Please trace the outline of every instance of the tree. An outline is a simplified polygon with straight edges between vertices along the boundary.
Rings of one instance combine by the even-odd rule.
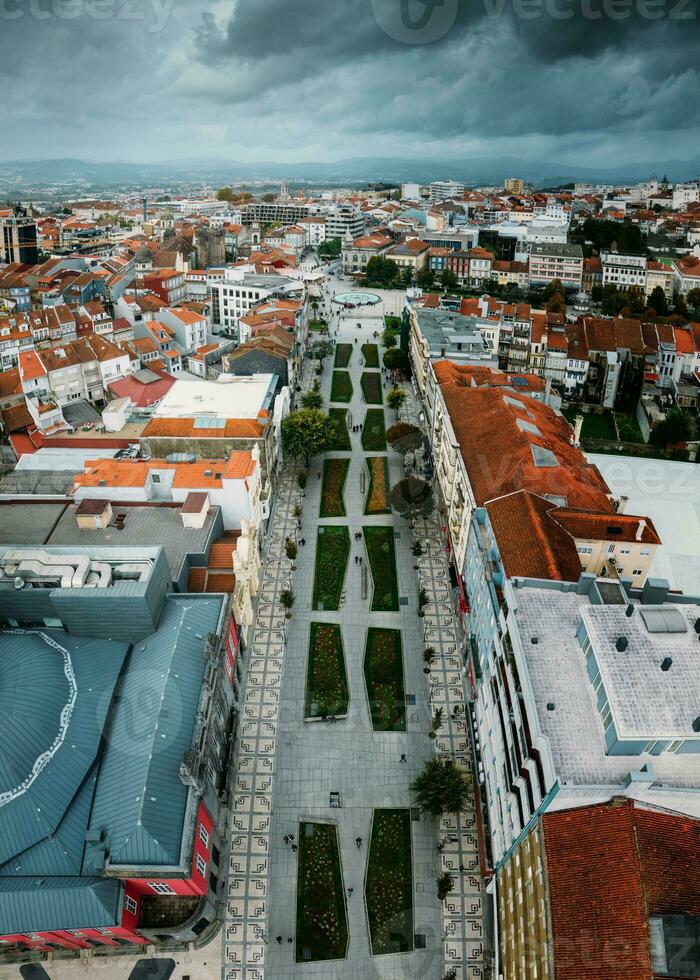
[[[600,303],[603,298],[603,287],[599,284],[594,284],[591,289],[591,301],[595,303]]]
[[[393,348],[386,351],[383,356],[383,362],[385,367],[389,370],[395,370],[408,371],[410,368],[410,361],[408,355],[404,351],[399,348]]]
[[[388,406],[398,412],[406,400],[407,396],[405,390],[394,386],[388,393],[386,398]]]
[[[333,238],[320,243],[317,250],[320,258],[335,259],[341,255],[342,249],[342,240],[339,238]]]
[[[282,421],[282,439],[284,451],[293,458],[303,458],[308,466],[311,458],[327,452],[335,442],[336,434],[335,422],[317,408],[304,408],[289,415]]]
[[[220,188],[217,192],[216,197],[218,201],[231,201],[234,195],[233,189],[229,186]]]
[[[314,390],[306,393],[302,396],[301,401],[302,406],[307,409],[320,409],[323,404],[323,399],[320,392]]]
[[[428,266],[426,266],[419,270],[416,275],[416,284],[422,289],[427,291],[433,288],[435,279],[434,271]]]
[[[285,610],[287,610],[288,615],[290,615],[295,602],[295,595],[291,589],[284,589],[280,595],[280,603]]]
[[[657,285],[651,293],[647,301],[650,308],[659,316],[668,316],[668,305],[664,291],[662,287],[658,286]]]
[[[457,287],[458,282],[456,274],[452,270],[445,268],[441,274],[441,284],[444,291],[450,292],[454,291]]]
[[[564,294],[560,292],[557,292],[552,295],[545,305],[545,310],[550,313],[560,313],[565,314],[567,309]]]
[[[366,279],[368,283],[386,287],[392,286],[398,278],[399,272],[398,266],[393,260],[385,258],[381,256],[374,256],[369,259],[366,269]]]
[[[414,276],[413,270],[407,266],[402,271],[400,275],[400,283],[407,288],[411,286],[413,282]]]
[[[386,431],[386,439],[393,449],[403,455],[415,452],[423,446],[423,436],[419,428],[408,423],[398,422]]]
[[[324,359],[334,353],[334,344],[329,340],[320,340],[309,346],[307,353],[313,359],[318,361],[320,366],[322,366]]]
[[[555,278],[548,283],[543,292],[543,299],[546,301],[558,294],[564,294],[565,292],[564,286],[559,278]]]
[[[262,195],[262,201],[266,203],[271,203],[275,201],[276,197],[274,193],[269,192]]]
[[[434,500],[431,487],[427,482],[410,474],[394,486],[391,493],[392,507],[401,515],[410,520],[414,520],[420,517],[427,518],[434,511]]]
[[[285,553],[288,559],[292,560],[296,559],[298,551],[298,547],[296,543],[291,538],[287,538],[285,542]]]
[[[470,793],[470,781],[464,772],[450,759],[434,758],[426,762],[423,770],[412,782],[411,789],[415,803],[423,811],[434,817],[438,817],[445,813],[458,813],[464,808]]]
[[[448,872],[445,872],[436,878],[437,892],[437,897],[439,901],[444,901],[447,897],[454,887],[454,882],[451,876]]]
[[[388,330],[388,329],[383,332],[382,337],[383,346],[388,349],[395,347],[397,343],[396,331]]]
[[[678,443],[686,443],[691,436],[693,429],[693,422],[689,413],[674,406],[667,413],[665,418],[651,433],[650,441],[656,446],[666,446]]]

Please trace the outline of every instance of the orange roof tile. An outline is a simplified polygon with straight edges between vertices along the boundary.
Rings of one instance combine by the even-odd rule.
[[[489,501],[486,506],[508,577],[529,577],[548,580],[578,581],[581,573],[581,564],[575,544],[570,534],[550,519],[550,512],[556,511],[556,504],[528,491],[521,490]]]
[[[265,428],[259,421],[251,419],[227,419],[224,428],[208,429],[195,427],[193,418],[184,418],[174,419],[162,418],[150,420],[142,434],[143,438],[179,438],[202,439],[258,439],[263,435]]]

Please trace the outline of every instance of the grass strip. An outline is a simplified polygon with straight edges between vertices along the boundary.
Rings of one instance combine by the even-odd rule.
[[[341,343],[336,345],[334,364],[335,368],[347,368],[351,359],[353,348],[352,344]]]
[[[373,730],[387,732],[402,732],[406,730],[406,714],[402,647],[400,631],[386,628],[369,627],[367,635],[364,662],[364,672]]]
[[[352,400],[352,384],[349,371],[333,371],[333,380],[331,384],[331,402],[348,402]]]
[[[296,925],[296,962],[301,963],[344,958],[347,954],[348,932],[344,887],[336,826],[327,824],[300,822],[299,829]]]
[[[318,528],[313,595],[313,609],[334,610],[339,609],[342,590],[350,548],[350,538],[348,528],[343,526],[333,526],[325,525]]]
[[[367,499],[364,511],[365,515],[391,514],[388,459],[385,455],[380,457],[370,457],[366,459],[370,475]]]
[[[408,952],[414,948],[413,886],[410,811],[406,809],[378,809],[374,811],[368,859],[365,895],[370,934],[371,947],[373,955]]]
[[[365,362],[365,367],[372,369],[377,369],[380,367],[378,346],[375,344],[368,344],[363,344],[361,349]]]
[[[347,425],[347,409],[335,408],[330,408],[328,412],[329,417],[336,423],[336,437],[335,441],[331,447],[331,451],[351,451],[351,443]]]
[[[324,459],[320,514],[320,518],[341,517],[346,515],[343,494],[346,479],[351,460],[347,459]]]
[[[335,624],[327,624],[312,622],[310,627],[305,706],[305,718],[315,718],[333,715],[347,715],[349,699],[348,685],[340,625]]]
[[[385,418],[383,409],[369,409],[366,414],[365,421],[363,427],[361,440],[363,448],[366,452],[379,452],[386,451],[387,446],[385,424]]]
[[[383,402],[381,376],[379,372],[363,372],[361,379],[361,387],[364,399],[367,404],[374,405],[381,405]]]
[[[364,540],[373,581],[373,593],[371,610],[375,612],[386,612],[399,611],[399,602],[393,527],[380,527],[363,527]]]

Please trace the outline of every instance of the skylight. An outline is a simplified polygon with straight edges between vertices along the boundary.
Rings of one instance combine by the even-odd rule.
[[[542,433],[540,431],[537,426],[530,422],[518,418],[516,421],[517,426],[519,427],[521,431],[534,435],[538,437],[542,437]]]
[[[537,467],[544,468],[552,468],[560,465],[555,454],[548,449],[531,443],[531,451],[534,463]]]

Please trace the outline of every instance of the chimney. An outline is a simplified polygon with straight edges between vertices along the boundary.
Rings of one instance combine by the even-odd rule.
[[[579,447],[580,443],[582,430],[584,419],[583,414],[576,415],[574,430],[574,445]]]
[[[639,543],[642,539],[647,522],[644,518],[640,518],[638,528],[636,534],[636,539]]]

